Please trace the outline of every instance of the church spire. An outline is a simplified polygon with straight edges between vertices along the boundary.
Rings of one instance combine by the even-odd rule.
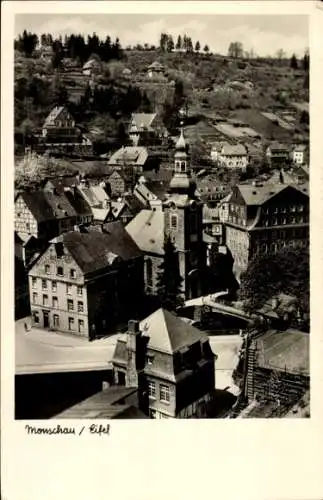
[[[170,184],[170,188],[172,192],[180,193],[184,193],[188,194],[192,192],[193,184],[188,171],[188,155],[187,151],[188,149],[186,141],[184,135],[183,127],[183,123],[181,121],[181,131],[180,136],[177,142],[175,147],[174,168],[174,174]]]

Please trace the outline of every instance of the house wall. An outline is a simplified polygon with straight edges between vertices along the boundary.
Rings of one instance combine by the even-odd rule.
[[[83,275],[71,256],[65,254],[62,258],[56,258],[55,251],[53,244],[51,246],[29,272],[29,290],[31,305],[32,323],[33,327],[47,328],[54,331],[69,332],[67,333],[88,337],[89,333],[88,322],[88,308],[86,288]],[[63,267],[64,276],[57,275],[57,267]],[[69,310],[68,300],[73,300],[73,310]],[[48,314],[48,325],[45,324],[44,312]],[[79,302],[82,303],[83,312],[79,311]],[[75,277],[71,279],[71,270],[75,271]],[[59,325],[54,319],[55,314],[58,317]],[[74,318],[74,324],[69,322],[69,318]],[[36,300],[34,294],[38,294]],[[57,297],[57,301],[52,299]],[[38,315],[39,321],[36,320]],[[83,328],[81,322],[83,321]]]
[[[38,239],[39,236],[39,231],[38,224],[35,218],[29,209],[21,196],[15,201],[15,231],[21,234],[26,237],[31,235]]]
[[[248,266],[250,246],[249,236],[248,232],[241,229],[232,227],[227,225],[226,228],[226,244],[230,251],[234,260],[233,267],[233,271],[237,277],[240,277],[241,273],[245,271]]]
[[[229,156],[220,154],[219,157],[220,162],[224,164],[226,167],[231,168],[238,168],[245,169],[248,163],[248,159],[246,155],[239,155],[235,156],[231,155]]]
[[[108,181],[110,185],[111,191],[111,196],[119,196],[123,194],[126,190],[126,185],[124,179],[117,173],[112,173],[109,178]]]

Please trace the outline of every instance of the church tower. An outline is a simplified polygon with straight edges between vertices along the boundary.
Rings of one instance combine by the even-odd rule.
[[[184,137],[183,128],[176,146],[174,162],[174,173],[170,185],[168,196],[163,205],[165,222],[165,236],[170,237],[178,253],[179,261],[180,273],[183,279],[182,287],[183,289],[183,296],[187,299],[199,296],[202,292],[201,284],[202,280],[202,275],[205,263],[202,222],[202,203],[196,196],[196,185],[191,177],[189,169],[189,164],[188,147]]]

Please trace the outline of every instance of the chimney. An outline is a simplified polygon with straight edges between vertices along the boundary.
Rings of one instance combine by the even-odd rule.
[[[138,362],[141,357],[141,351],[140,353],[141,343],[141,332],[139,326],[140,325],[139,321],[133,320],[128,321],[127,346],[127,364],[126,385],[129,387],[138,387]]]

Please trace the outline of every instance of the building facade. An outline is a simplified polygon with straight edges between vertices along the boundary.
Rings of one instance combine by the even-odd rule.
[[[238,185],[233,188],[229,203],[229,212],[227,221],[225,225],[225,234],[226,244],[234,259],[234,271],[238,277],[246,270],[251,259],[257,255],[275,254],[282,248],[289,245],[298,246],[309,246],[309,197],[307,185],[263,184],[265,185]]]
[[[132,387],[138,387],[140,405],[140,409],[150,417],[155,419],[174,418],[205,418],[211,415],[214,405],[215,371],[215,356],[211,349],[208,338],[203,332],[187,324],[173,314],[161,308],[141,322],[129,321],[128,334],[118,340],[113,359],[113,364],[115,383]]]
[[[76,231],[67,233],[53,240],[47,250],[42,254],[29,271],[29,290],[31,302],[32,324],[36,327],[64,332],[92,339],[105,333],[132,310],[136,309],[136,304],[142,299],[143,289],[143,265],[141,252],[125,231],[120,221],[106,225],[106,232],[81,233]]]

